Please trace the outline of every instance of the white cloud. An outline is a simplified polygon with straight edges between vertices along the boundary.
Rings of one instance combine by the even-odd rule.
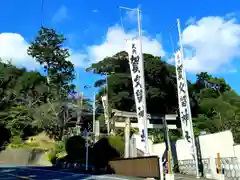
[[[126,39],[131,39],[138,36],[136,31],[128,32],[129,33],[124,32],[122,28],[118,26],[114,26],[110,28],[109,28],[106,35],[104,40],[103,43],[95,45],[89,46],[87,49],[87,56],[89,61],[89,65],[91,63],[97,62],[108,56],[111,56],[121,51],[127,50],[126,49]],[[161,44],[156,38],[152,38],[149,36],[143,36],[142,38],[143,52],[152,54],[156,56],[163,56],[166,54],[165,53]],[[86,66],[86,63],[81,63]]]
[[[210,17],[205,17],[186,27],[183,32],[183,43],[186,50],[188,50],[188,53],[185,53],[185,65],[187,70],[191,72],[197,72],[202,71],[215,72],[223,69],[230,66],[233,59],[240,56],[240,25],[234,17],[229,15],[225,17],[212,16]]]
[[[19,67],[24,67],[28,69],[28,70],[32,70],[39,69],[40,67],[39,63],[38,63],[31,57],[27,54],[27,50],[29,46],[29,43],[25,41],[23,37],[19,34],[15,33],[1,33],[0,36],[0,59],[7,64],[10,59],[11,63]],[[82,66],[78,60],[79,59],[81,59],[81,62],[85,62],[88,56],[78,51],[74,51],[69,48],[71,56],[68,60],[72,61],[75,66]]]
[[[69,57],[69,61],[70,61],[77,67],[85,67],[85,64],[86,66],[89,62],[89,60],[87,54],[83,53],[80,51],[74,51],[70,49],[69,48],[71,56]]]
[[[138,11],[134,10],[127,10],[126,13],[126,15],[124,19],[127,21],[130,21],[132,24],[132,22],[137,23],[138,17]]]
[[[194,24],[196,21],[196,17],[194,16],[195,17],[191,17],[187,20],[186,25]]]
[[[112,26],[114,27],[109,28],[107,32],[103,42],[99,44],[88,46],[85,50],[85,52],[78,50],[74,50],[69,47],[71,56],[69,59],[75,66],[80,67],[86,67],[93,63],[97,62],[103,59],[108,56],[111,56],[121,51],[126,50],[126,39],[131,39],[138,36],[137,31],[132,31],[127,33],[123,31],[122,27],[116,26]],[[29,45],[20,34],[10,33],[2,33],[0,36],[0,57],[4,60],[12,59],[12,63],[19,66],[23,66],[28,68],[40,68],[39,64],[33,59],[27,55],[27,49]],[[143,52],[152,54],[156,56],[164,56],[165,54],[161,44],[157,39],[157,37],[152,38],[152,37],[143,34],[142,40],[143,48]]]
[[[231,64],[234,59],[240,57],[240,27],[233,15],[224,17],[205,17],[187,26],[183,31],[183,41],[185,52],[185,65],[188,71],[193,72],[205,71],[212,72],[218,72],[219,70],[229,72],[235,69]],[[85,49],[79,50],[71,50],[71,55],[70,59],[77,67],[87,67],[92,63],[100,61],[107,56],[111,56],[120,51],[126,50],[126,39],[137,37],[137,31],[124,32],[122,28],[118,26],[114,26],[109,28],[104,38],[102,43],[91,45]],[[29,45],[20,34],[12,33],[0,33],[0,56],[3,60],[7,60],[11,59],[13,64],[30,68],[38,68],[39,66],[32,58],[27,55],[27,49]],[[160,42],[157,37],[151,37],[146,34],[148,33],[143,33],[142,41],[143,39],[143,52],[152,54],[156,56],[165,56],[165,52]]]
[[[67,7],[63,5],[62,5],[55,14],[52,19],[52,21],[57,23],[67,19],[69,18],[68,11]]]
[[[126,28],[128,26],[134,25],[135,27],[133,28],[137,28],[138,14],[138,9],[141,9],[141,5],[142,6],[140,3],[137,7],[137,8],[132,9],[128,9],[120,8],[120,16],[122,25]],[[143,16],[146,17],[146,15]],[[142,16],[141,17],[142,19]]]
[[[11,60],[13,64],[23,67],[27,67],[31,69],[33,68],[37,68],[39,66],[38,65],[32,58],[27,55],[27,49],[29,45],[20,34],[12,33],[1,33],[0,36],[0,58],[4,61],[2,62],[7,62],[7,60]]]
[[[100,12],[96,9],[92,10],[93,13],[97,13]]]

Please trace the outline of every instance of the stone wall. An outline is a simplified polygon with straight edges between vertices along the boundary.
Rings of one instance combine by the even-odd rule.
[[[52,164],[48,161],[44,151],[39,149],[22,148],[18,149],[14,149],[8,148],[0,153],[0,162],[1,164],[14,165],[42,165],[47,166],[45,165],[50,165]]]

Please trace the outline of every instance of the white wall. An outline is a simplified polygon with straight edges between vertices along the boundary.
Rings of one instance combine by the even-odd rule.
[[[153,144],[153,142],[150,138],[148,141],[149,147],[149,151],[151,155],[162,156],[166,148],[165,145],[165,143]],[[140,135],[135,133],[134,135],[133,133],[133,138],[137,139],[136,140],[136,148],[144,152],[144,145],[141,141],[141,139]]]
[[[231,132],[232,131],[225,131],[217,133],[201,136],[199,137],[201,150],[202,158],[216,157],[218,152],[219,153],[220,153],[221,158],[226,157],[234,157],[234,149],[233,147],[234,143],[233,136]]]
[[[213,157],[215,158],[217,157],[217,153],[220,153],[221,158],[222,157],[233,157],[235,156],[234,149],[234,144],[233,137],[231,131],[225,131],[217,133],[199,136],[200,149],[201,151],[202,159]],[[183,139],[176,141],[176,148],[178,159],[179,160],[193,159],[193,158],[190,152],[190,147],[188,147],[184,139]],[[238,152],[240,152],[240,147],[237,148],[239,148]]]
[[[237,157],[240,159],[240,145],[234,145],[233,135],[232,135],[231,131],[224,131],[219,133],[203,135],[199,136],[200,149],[201,151],[202,159],[208,159],[210,164],[208,168],[212,170],[205,175],[211,179],[212,178],[216,178],[216,171],[215,158],[217,158],[217,153],[220,153],[220,157],[222,158]],[[190,152],[190,148],[187,144],[184,139],[179,139],[181,140],[176,141],[176,152],[178,160],[189,160],[193,159],[193,158]],[[153,155],[157,155],[162,158],[164,152],[166,148],[164,143],[153,144],[153,143],[150,139],[149,142],[149,146],[150,154]],[[139,135],[135,134],[136,141],[136,145],[137,149],[144,151],[144,145],[145,144],[141,143],[141,139]]]
[[[136,148],[144,152],[145,150],[144,144],[145,143],[141,142],[141,138],[140,135],[135,133],[135,134],[132,135],[132,138],[135,138],[136,142]],[[148,140],[149,149],[150,155],[152,153],[153,141],[149,139]]]
[[[234,152],[234,156],[240,159],[240,145],[235,145],[233,146]]]
[[[151,155],[156,155],[160,157],[162,157],[166,149],[166,147],[165,143],[159,143],[157,144],[153,144],[152,146],[152,150]]]
[[[233,137],[231,131],[224,131],[219,133],[203,135],[199,136],[199,140],[200,144],[202,159],[209,158],[216,158],[217,156],[218,151],[219,153],[222,158],[227,157],[239,157],[240,159],[240,145],[234,145],[234,142]],[[192,155],[191,154],[190,149],[184,139],[181,139],[176,141],[176,151],[178,159],[179,160],[186,160],[193,159]],[[149,139],[149,150],[151,155],[157,155],[162,156],[166,148],[164,143],[153,144],[152,140]],[[144,145],[141,141],[141,139],[140,135],[136,134],[132,135],[136,138],[136,143],[137,149],[144,151]]]

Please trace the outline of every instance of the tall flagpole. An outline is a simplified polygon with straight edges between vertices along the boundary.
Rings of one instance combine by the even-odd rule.
[[[190,131],[192,139],[193,152],[195,160],[196,172],[196,177],[199,178],[200,178],[199,172],[198,159],[195,140],[193,129],[192,121],[191,108],[189,103],[188,108],[189,118],[189,122],[191,129],[191,133]],[[184,59],[183,48],[182,40],[182,36],[180,24],[180,20],[178,18],[177,21],[178,30],[179,38],[180,49],[181,55],[183,60]],[[187,89],[186,91],[187,97],[189,97],[188,88],[185,89]],[[186,77],[184,79],[186,87],[187,87],[187,82]],[[185,71],[184,69],[183,72],[185,76],[186,76]]]
[[[141,20],[141,12],[140,8],[137,9],[138,15],[138,26],[139,38],[140,48],[139,46],[140,50],[140,61],[142,61],[140,68],[140,71],[143,72],[142,83],[144,85],[145,85],[144,67],[144,61],[142,49],[142,37]],[[142,91],[143,89],[143,101],[145,105],[144,107],[143,105],[144,109],[144,129],[145,135],[144,133],[145,137],[145,155],[149,155],[148,137],[147,118],[147,110],[146,105],[147,107],[146,101],[146,97],[145,86],[143,86]]]
[[[108,115],[107,120],[107,135],[109,135],[110,131],[110,124],[109,120],[110,122],[109,117],[109,108],[108,104],[109,106],[108,97],[108,75],[110,74],[107,73],[105,78],[106,82],[106,103],[107,107],[106,110]]]
[[[94,91],[94,95],[93,99],[94,97],[93,102],[93,106],[92,104],[93,111],[92,109],[93,113],[93,130],[94,140],[95,142],[96,134],[96,121],[95,117],[96,105],[96,96]]]
[[[133,85],[134,97],[135,97],[136,111],[138,119],[139,132],[141,139],[141,143],[143,143],[144,147],[144,155],[147,156],[151,153],[149,152],[148,135],[148,131],[147,126],[148,122],[147,118],[146,97],[145,88],[144,67],[144,62],[142,48],[142,40],[141,19],[141,10],[138,8],[133,8],[135,9],[124,7],[119,7],[122,9],[133,11],[137,12],[138,28],[138,35],[139,41],[135,39],[131,39],[131,44],[128,48],[129,62],[131,73]],[[138,50],[139,47],[139,52]]]

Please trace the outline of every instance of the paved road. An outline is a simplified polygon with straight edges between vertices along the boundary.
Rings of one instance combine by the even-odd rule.
[[[17,180],[21,179],[30,180],[79,180],[83,179],[88,180],[107,180],[105,179],[112,180],[136,180],[139,178],[132,178],[119,176],[111,175],[94,175],[80,174],[65,172],[55,171],[51,170],[41,169],[26,167],[10,167],[6,168],[0,168],[0,180]]]
[[[30,180],[79,180],[83,179],[88,180],[107,180],[105,179],[112,180],[140,180],[140,178],[126,177],[119,176],[113,175],[98,175],[100,176],[95,175],[79,174],[75,173],[63,172],[51,170],[44,168],[38,167],[40,168],[34,167],[36,168],[26,167],[18,167],[14,166],[10,167],[1,167],[1,164],[0,166],[0,180],[17,180],[21,179]],[[175,180],[196,180],[198,179],[194,177],[177,174],[175,174]]]

